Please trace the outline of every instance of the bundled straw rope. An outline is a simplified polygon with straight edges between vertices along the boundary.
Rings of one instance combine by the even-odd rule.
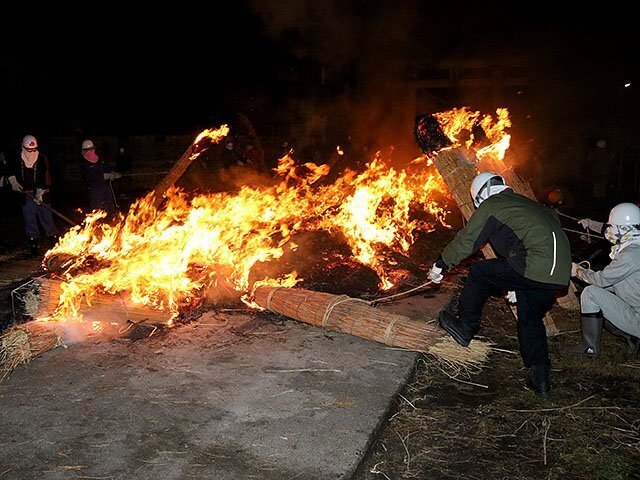
[[[329,329],[385,344],[430,354],[449,363],[468,366],[476,366],[482,364],[486,359],[490,350],[490,343],[475,339],[467,349],[450,340],[443,330],[436,325],[434,321],[421,321],[383,311],[370,305],[367,301],[342,295],[338,296],[326,293],[300,289],[260,286],[254,293],[254,300],[259,306],[272,311],[312,325]]]
[[[13,326],[0,336],[0,367],[1,379],[3,379],[20,364],[29,362],[33,358],[62,344],[61,340],[60,331],[55,323],[39,321],[31,321],[19,325]]]

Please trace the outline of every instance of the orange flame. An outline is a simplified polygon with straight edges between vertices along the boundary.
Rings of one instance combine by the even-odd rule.
[[[505,107],[496,110],[497,119],[495,121],[491,115],[482,115],[477,111],[470,111],[467,107],[434,114],[444,134],[450,139],[454,146],[462,144],[458,137],[464,131],[470,132],[469,137],[464,143],[465,148],[470,148],[476,139],[472,131],[475,125],[481,127],[488,139],[489,145],[476,150],[475,154],[480,161],[486,159],[502,161],[509,146],[511,137],[505,130],[512,126],[508,111]]]
[[[80,306],[99,293],[126,294],[133,302],[177,314],[207,287],[225,285],[245,295],[255,285],[264,284],[292,286],[301,280],[294,271],[255,282],[249,279],[255,266],[279,259],[288,251],[299,247],[293,238],[296,233],[314,230],[325,231],[348,244],[355,259],[373,269],[379,276],[381,289],[393,287],[393,262],[389,260],[391,253],[407,254],[417,231],[431,231],[438,222],[446,226],[448,189],[426,155],[407,162],[407,169],[394,168],[378,153],[361,172],[346,170],[332,183],[328,182],[329,165],[296,164],[292,151],[279,160],[271,185],[256,187],[246,185],[238,191],[191,195],[176,187],[168,190],[164,204],[155,207],[153,194],[138,199],[114,225],[102,221],[107,214],[99,211],[89,214],[81,226],[73,227],[46,256],[65,255],[73,259],[66,264],[59,305],[52,318],[57,320],[80,319]],[[453,115],[439,114],[439,119],[452,139],[464,125],[468,128],[480,119],[479,114],[462,109]],[[485,116],[481,120],[488,136],[500,144],[505,137],[500,132],[500,127]],[[217,130],[207,130],[196,137],[194,145],[207,136],[216,143],[228,133],[228,127],[224,126]],[[498,115],[504,127],[509,123],[508,116]],[[417,210],[429,215],[414,215]]]

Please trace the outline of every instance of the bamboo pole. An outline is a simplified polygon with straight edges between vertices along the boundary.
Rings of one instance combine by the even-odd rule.
[[[400,347],[415,351],[433,354],[448,361],[463,364],[480,364],[485,360],[490,348],[488,342],[477,340],[472,341],[469,348],[462,347],[453,342],[449,342],[445,331],[436,325],[436,321],[421,321],[398,315],[373,307],[367,301],[342,295],[338,296],[326,293],[294,288],[259,286],[255,291],[253,297],[256,304],[263,308],[311,325],[352,335],[388,345]],[[442,349],[443,341],[448,347]]]

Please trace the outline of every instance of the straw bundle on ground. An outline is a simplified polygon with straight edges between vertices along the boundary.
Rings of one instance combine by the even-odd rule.
[[[11,327],[5,333],[0,336],[0,379],[4,379],[17,365],[28,362],[33,358],[60,345],[61,341],[60,331],[58,325],[54,322],[39,321],[35,320]]]
[[[490,347],[488,342],[473,340],[468,348],[464,348],[455,343],[448,342],[444,331],[433,322],[421,321],[383,311],[363,300],[342,295],[338,296],[331,294],[302,289],[260,286],[254,293],[254,301],[263,308],[315,326],[322,327],[385,344],[432,354],[448,362],[470,366],[482,364],[489,353]]]
[[[170,313],[134,305],[127,299],[115,295],[101,294],[92,297],[90,306],[85,301],[79,310],[85,321],[74,323],[67,323],[63,321],[44,321],[36,319],[52,315],[58,305],[62,281],[41,277],[32,280],[16,291],[17,300],[21,303],[21,310],[25,316],[35,319],[12,327],[1,336],[0,351],[0,371],[3,378],[19,364],[28,362],[34,357],[59,346],[64,338],[83,336],[99,332],[110,332],[121,333],[123,325],[144,323],[154,325],[167,325],[172,317]],[[95,330],[98,323],[100,328]]]
[[[91,321],[106,322],[115,321],[137,323],[145,322],[160,325],[166,325],[172,318],[170,313],[134,304],[123,295],[97,294],[90,299],[90,305],[84,301],[79,311],[84,318]],[[34,280],[34,295],[25,302],[26,314],[34,318],[43,317],[51,315],[57,306],[62,292],[61,281],[43,277]]]

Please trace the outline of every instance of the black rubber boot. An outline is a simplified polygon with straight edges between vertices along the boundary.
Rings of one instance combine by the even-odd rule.
[[[37,257],[39,254],[39,239],[35,238],[29,238],[28,241],[29,253],[31,257]]]
[[[600,311],[596,313],[586,314],[582,314],[581,319],[582,340],[578,344],[566,349],[567,353],[578,355],[583,355],[589,357],[597,357],[600,353],[602,329],[603,329],[604,320]]]
[[[604,326],[613,335],[624,339],[627,345],[627,350],[629,354],[634,355],[638,352],[640,345],[640,338],[634,336],[625,332],[614,325],[614,324],[607,320],[605,320]]]
[[[52,235],[54,236],[50,236],[46,237],[46,248],[49,249],[53,248],[57,243],[59,237],[56,235]]]
[[[527,382],[527,386],[535,393],[545,399],[549,398],[550,394],[550,368],[549,364],[532,365],[528,371]]]
[[[457,343],[464,347],[467,347],[472,339],[467,337],[460,327],[460,322],[459,318],[448,310],[444,309],[439,314],[438,318],[440,326],[452,336]]]

